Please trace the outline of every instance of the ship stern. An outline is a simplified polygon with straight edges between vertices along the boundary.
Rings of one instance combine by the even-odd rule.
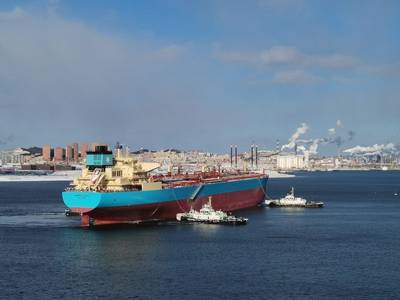
[[[92,211],[98,207],[100,203],[101,199],[101,193],[95,192],[88,192],[70,191],[66,191],[62,193],[63,202],[73,213],[86,214]]]

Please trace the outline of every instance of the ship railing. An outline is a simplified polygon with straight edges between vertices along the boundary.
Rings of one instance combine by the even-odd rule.
[[[94,188],[93,187],[79,188],[68,187],[63,190],[65,191],[84,192],[102,192],[106,193],[115,192],[125,192],[136,191],[140,191],[140,189],[136,188],[123,188],[122,190],[120,189],[114,189],[98,188],[100,187]]]
[[[266,174],[254,173],[244,173],[239,171],[233,172],[223,172],[213,171],[211,172],[196,172],[189,174],[190,173],[178,174],[173,174],[169,173],[165,175],[161,174],[162,175],[152,175],[149,179],[150,182],[160,181],[166,184],[172,184],[175,182],[179,182],[180,185],[182,181],[188,182],[198,182],[196,183],[215,181],[219,181],[221,178],[226,180],[230,178],[235,179],[251,178],[264,177]]]
[[[240,176],[236,175],[237,176],[226,176],[218,178],[197,178],[194,180],[177,180],[179,179],[169,182],[164,182],[162,186],[164,187],[162,188],[174,188],[191,186],[196,184],[207,183],[211,183],[225,181],[225,182],[241,180],[242,179],[260,179],[266,176],[264,175],[266,174],[260,174],[256,173],[258,174],[244,174]]]

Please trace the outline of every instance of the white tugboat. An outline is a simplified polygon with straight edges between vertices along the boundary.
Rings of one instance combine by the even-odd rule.
[[[226,224],[239,225],[246,224],[249,219],[241,217],[236,217],[228,214],[220,210],[213,210],[211,202],[211,196],[207,204],[206,202],[198,212],[192,208],[188,213],[179,213],[175,216],[177,220],[183,222],[196,222],[214,224]]]
[[[265,200],[265,204],[271,207],[296,207],[315,208],[319,208],[323,207],[324,203],[323,202],[307,201],[306,199],[299,197],[295,197],[294,193],[294,189],[293,186],[290,193],[289,193],[283,198],[276,200]]]

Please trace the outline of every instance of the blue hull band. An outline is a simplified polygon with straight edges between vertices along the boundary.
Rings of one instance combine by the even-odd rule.
[[[91,209],[103,207],[113,207],[152,204],[180,200],[188,200],[196,190],[197,185],[187,187],[179,187],[168,189],[145,191],[115,192],[88,192],[66,191],[62,193],[63,200],[66,206],[70,208],[86,208]],[[201,197],[206,197],[215,195],[261,188],[266,191],[267,178],[259,178],[243,179],[235,181],[229,181],[205,184],[198,196]]]

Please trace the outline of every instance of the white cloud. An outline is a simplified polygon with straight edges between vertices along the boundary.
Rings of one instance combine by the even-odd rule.
[[[231,51],[219,51],[216,56],[223,61],[235,63],[249,63],[259,65],[265,65],[269,66],[274,65],[280,65],[285,64],[294,66],[309,67],[334,68],[350,68],[355,67],[358,63],[357,59],[351,56],[339,54],[307,54],[300,51],[296,47],[280,46],[272,46],[274,47],[257,52]]]
[[[311,84],[318,83],[321,79],[318,77],[301,70],[292,70],[288,71],[281,71],[276,73],[274,77],[274,81],[278,83],[297,84]]]
[[[227,63],[240,63],[258,67],[263,67],[275,73],[273,79],[275,83],[298,84],[314,84],[322,81],[321,77],[312,74],[309,72],[318,69],[332,70],[335,69],[350,69],[358,66],[359,63],[355,57],[339,54],[307,54],[300,51],[296,47],[280,46],[275,46],[258,52],[234,51],[225,51],[219,50],[216,54],[216,58]]]
[[[14,7],[16,8],[10,11],[0,11],[0,22],[2,21],[6,21],[18,19],[22,18],[25,14],[24,10],[19,7]]]
[[[172,140],[171,128],[181,128],[181,121],[173,115],[186,115],[194,108],[198,113],[191,118],[201,118],[203,110],[210,111],[204,103],[200,106],[200,95],[195,86],[202,86],[201,82],[192,80],[188,75],[193,68],[189,55],[188,46],[154,38],[131,36],[121,36],[100,32],[79,21],[66,19],[54,13],[35,14],[19,8],[6,12],[0,12],[0,107],[8,107],[0,110],[0,128],[8,128],[15,137],[16,142],[28,143],[35,137],[34,143],[53,139],[81,139],[89,136],[94,139],[107,136],[113,139],[116,133],[130,141],[150,136],[149,131],[155,130]],[[168,126],[161,126],[167,115],[171,116]],[[14,121],[18,115],[18,122]]]
[[[243,52],[237,51],[222,51],[224,52],[220,52],[216,53],[215,57],[225,62],[240,63],[254,63],[255,61],[253,56]]]
[[[156,50],[152,53],[151,54],[151,58],[154,59],[175,59],[183,56],[187,50],[187,49],[184,45],[171,44]]]
[[[396,62],[389,65],[390,64],[385,64],[370,66],[364,66],[364,71],[365,71],[370,74],[377,76],[392,77],[399,77],[400,75],[400,62]]]
[[[300,60],[302,59],[302,55],[295,48],[287,47],[277,46],[266,50],[258,54],[259,56],[258,60],[262,63],[265,64],[286,64],[295,63]]]
[[[337,54],[332,54],[332,55],[310,56],[305,57],[304,62],[305,65],[330,68],[350,68],[355,66],[358,64],[357,60],[353,57],[345,55]]]

